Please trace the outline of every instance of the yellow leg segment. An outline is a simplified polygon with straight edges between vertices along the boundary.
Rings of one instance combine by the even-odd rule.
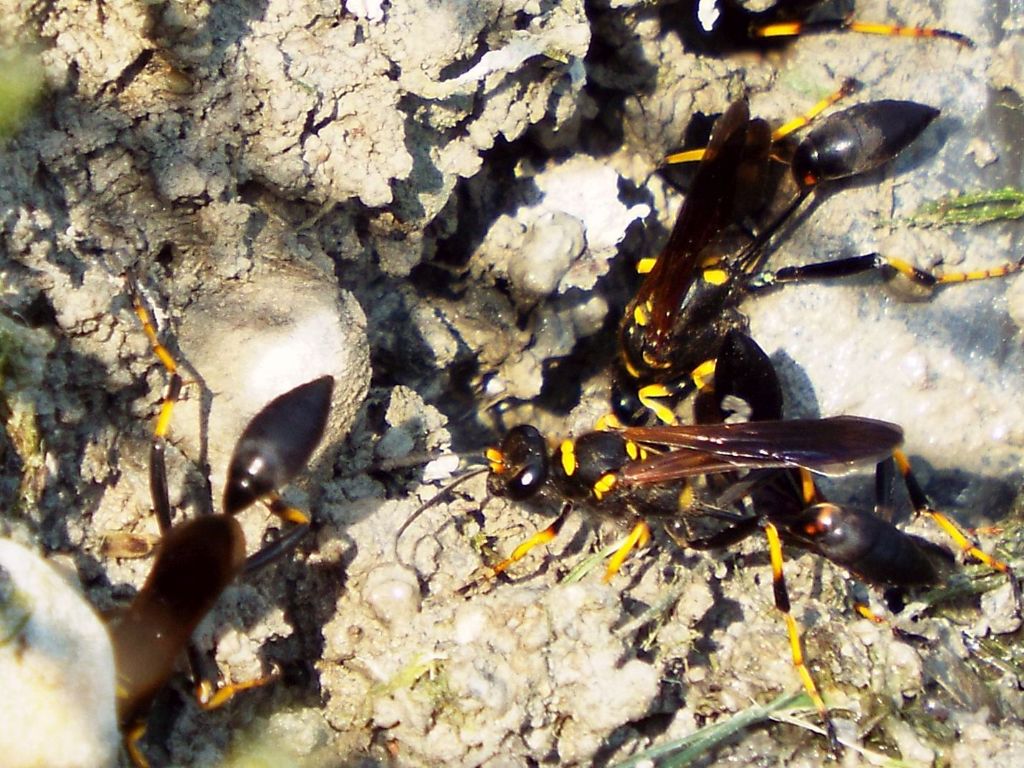
[[[271,673],[255,679],[238,683],[227,684],[215,689],[211,681],[202,681],[197,686],[195,694],[200,707],[207,711],[219,708],[229,701],[237,694],[244,691],[260,687],[275,681],[280,677],[280,670],[275,666]]]
[[[804,504],[808,506],[817,502],[820,500],[820,495],[811,473],[807,469],[801,468],[799,470],[801,482],[801,493]]]
[[[942,274],[935,274],[918,268],[906,261],[895,257],[882,257],[884,265],[914,282],[926,286],[953,284],[999,278],[1018,272],[1022,269],[1022,262],[1009,262],[992,268],[973,270],[950,272]]]
[[[157,331],[150,314],[142,301],[140,293],[136,285],[129,279],[128,286],[133,304],[133,308],[145,334],[149,340],[154,353],[172,376],[177,372],[177,364],[173,357],[164,345],[159,340]]]
[[[604,583],[608,583],[620,569],[622,565],[633,550],[638,547],[643,548],[650,540],[650,526],[645,520],[639,520],[635,526],[609,561],[603,580]]]
[[[698,149],[687,150],[667,155],[665,159],[666,164],[676,164],[692,162],[698,162],[703,159],[706,153],[705,148],[696,148]]]
[[[826,728],[830,744],[835,752],[838,745],[834,726],[826,705],[805,662],[798,626],[790,611],[790,605],[783,572],[783,559],[781,542],[778,530],[772,522],[765,522],[765,532],[768,540],[773,582],[773,588],[776,608],[783,614],[785,620],[793,664],[797,671],[806,692],[814,704]]]
[[[896,450],[893,455],[897,467],[902,476],[910,494],[912,503],[917,513],[928,515],[965,554],[997,571],[1007,574],[1013,579],[1013,572],[1009,565],[997,559],[980,549],[957,524],[944,514],[934,509],[914,478],[908,457],[902,450]]]
[[[854,32],[868,34],[903,37],[911,37],[922,38],[939,37],[953,40],[965,47],[974,47],[973,41],[960,33],[942,29],[927,27],[915,27],[860,21],[851,19],[847,24],[847,28]]]
[[[562,523],[562,516],[551,525],[536,533],[515,548],[510,556],[493,567],[494,574],[503,572],[524,557],[537,546],[546,544],[553,540],[557,535]]]
[[[1020,271],[1022,267],[1021,261],[1014,263],[1009,263],[993,268],[969,271],[955,272],[947,273],[937,276],[937,280],[939,284],[947,284],[967,282],[993,278],[997,278]]]
[[[1012,570],[1009,565],[995,558],[982,550],[966,536],[954,522],[946,515],[933,509],[927,508],[922,511],[930,516],[935,522],[966,555],[988,566],[994,570],[1007,574],[1011,574]]]
[[[789,22],[766,25],[752,30],[754,36],[763,38],[782,37],[787,37],[799,35],[804,27],[803,23],[798,21]]]
[[[658,401],[658,398],[672,397],[672,392],[662,384],[653,384],[641,388],[638,392],[638,397],[641,403],[655,414],[659,421],[668,425],[673,425],[677,423],[677,417],[671,408]]]
[[[822,99],[801,115],[788,121],[772,132],[772,141],[775,142],[804,127],[810,123],[824,111],[842,99],[856,91],[859,83],[852,79],[846,79],[837,90]]]
[[[287,504],[276,491],[264,500],[267,506],[271,512],[283,521],[299,525],[309,525],[311,521],[310,517],[302,511]]]
[[[822,99],[801,115],[786,122],[772,133],[772,142],[777,141],[802,128],[811,122],[828,108],[843,98],[853,93],[858,88],[858,83],[852,79],[846,79],[837,90]],[[665,159],[666,164],[676,164],[701,161],[707,152],[703,147],[670,154]],[[758,30],[759,36],[773,36],[761,34],[764,29],[772,29],[769,27]],[[773,25],[781,28],[788,25]],[[638,264],[637,272],[641,271]]]
[[[930,273],[916,267],[905,260],[893,257],[882,257],[885,266],[911,280],[912,282],[930,287],[935,284],[936,280],[935,276]]]
[[[138,743],[144,735],[146,730],[146,724],[143,722],[133,726],[124,733],[123,738],[125,749],[128,754],[131,761],[136,768],[149,768],[149,763],[139,747]]]
[[[173,411],[177,401],[176,393],[173,389],[173,380],[167,395],[162,399],[161,406],[154,428],[154,438],[165,438],[169,430],[170,422]],[[178,388],[180,392],[180,385]]]
[[[858,602],[855,602],[853,606],[855,611],[862,617],[867,619],[877,624],[885,623],[884,617],[880,616],[876,613],[866,604]]]
[[[823,31],[838,32],[847,31],[866,34],[902,37],[925,38],[943,38],[952,40],[964,47],[973,48],[975,43],[963,34],[943,29],[927,27],[913,27],[848,19],[842,20],[838,19],[826,25],[808,25],[799,21],[784,22],[766,25],[752,30],[753,36],[762,38],[789,37],[795,36],[807,31]]]

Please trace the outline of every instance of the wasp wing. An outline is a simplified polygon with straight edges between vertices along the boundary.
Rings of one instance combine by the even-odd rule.
[[[732,222],[738,179],[748,157],[746,150],[751,121],[746,100],[735,101],[716,123],[711,139],[666,244],[652,269],[641,284],[633,301],[627,309],[626,317],[632,317],[637,306],[647,307],[649,317],[647,324],[649,343],[656,346],[667,343],[672,332],[673,318],[692,282],[702,251]]]
[[[903,442],[903,432],[899,426],[888,422],[853,416],[840,416],[824,419],[804,419],[705,425],[638,427],[623,429],[624,436],[636,442],[666,448],[666,452],[622,468],[622,481],[632,484],[646,484],[699,475],[747,469],[801,467],[824,474],[842,475],[858,464],[878,461],[888,456]]]

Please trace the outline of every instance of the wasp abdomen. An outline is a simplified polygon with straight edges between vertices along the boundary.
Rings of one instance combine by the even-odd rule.
[[[810,131],[797,147],[792,160],[792,172],[798,183],[806,187],[812,186],[822,181],[842,179],[869,172],[891,160],[917,138],[939,113],[938,109],[910,101],[880,100],[856,105],[832,115]]]

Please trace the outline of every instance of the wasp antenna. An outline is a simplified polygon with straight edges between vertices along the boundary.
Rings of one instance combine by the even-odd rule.
[[[433,496],[417,508],[400,527],[395,536],[393,552],[395,561],[402,565],[411,565],[401,559],[398,552],[400,539],[411,524],[426,510],[437,503],[447,494],[459,485],[472,478],[489,471],[489,467],[481,467],[455,478],[445,485]]]

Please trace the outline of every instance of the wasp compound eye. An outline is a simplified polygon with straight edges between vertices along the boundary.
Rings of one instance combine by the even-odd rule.
[[[549,473],[549,462],[546,443],[539,430],[531,425],[521,425],[510,430],[506,435],[497,454],[500,458],[499,464],[489,478],[488,485],[489,491],[495,495],[509,498],[515,501],[522,501],[535,495],[547,481]]]
[[[646,413],[645,407],[637,392],[634,384],[630,381],[625,373],[621,373],[613,380],[611,402],[611,410],[614,416],[622,423],[632,425],[638,423]]]

